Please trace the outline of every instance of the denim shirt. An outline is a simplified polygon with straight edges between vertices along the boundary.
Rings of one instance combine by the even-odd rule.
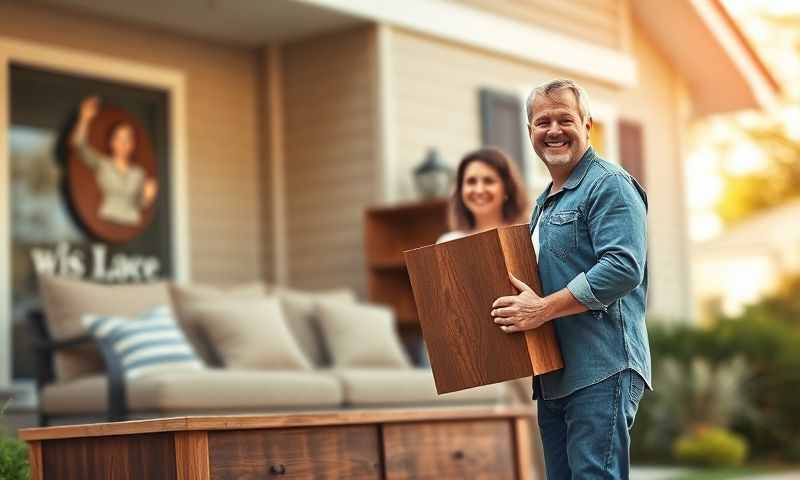
[[[650,353],[645,318],[647,283],[647,199],[643,188],[623,169],[602,159],[589,147],[559,192],[550,195],[551,183],[537,200],[531,218],[530,233],[541,216],[538,267],[544,296],[549,295],[566,287],[589,311],[553,320],[565,367],[560,370],[539,376],[542,395],[545,399],[562,398],[577,390],[597,383],[625,369],[637,371],[651,389]]]

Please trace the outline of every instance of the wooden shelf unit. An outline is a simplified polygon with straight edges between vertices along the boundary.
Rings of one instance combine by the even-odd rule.
[[[406,250],[434,244],[440,235],[448,231],[447,222],[448,199],[438,199],[370,208],[365,213],[365,243],[368,280],[368,297],[371,302],[387,305],[395,311],[400,329],[419,329],[419,323],[410,282],[402,254]]]

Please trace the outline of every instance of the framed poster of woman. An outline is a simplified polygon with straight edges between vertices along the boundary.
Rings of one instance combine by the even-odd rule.
[[[153,217],[158,193],[158,179],[157,166],[148,134],[137,119],[129,113],[119,108],[103,108],[100,97],[92,96],[81,101],[77,119],[70,135],[71,152],[68,162],[68,189],[73,208],[84,225],[94,236],[112,243],[124,243],[139,235],[149,224]]]

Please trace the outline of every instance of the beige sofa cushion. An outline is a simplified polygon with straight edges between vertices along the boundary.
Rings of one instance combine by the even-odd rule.
[[[278,298],[273,297],[262,298],[234,298],[194,304],[187,310],[193,320],[207,335],[214,349],[220,356],[226,368],[253,369],[262,369],[307,370],[313,367],[305,356],[289,329]]]
[[[86,334],[86,330],[82,324],[81,317],[87,314],[132,316],[161,305],[168,305],[170,301],[167,284],[162,282],[144,284],[122,285],[104,285],[42,274],[38,276],[39,287],[42,297],[49,332],[54,339],[61,340]],[[104,370],[102,358],[95,345],[85,345],[80,347],[58,351],[54,357],[56,379],[66,382],[71,379]]]
[[[280,300],[290,329],[309,360],[316,366],[330,365],[331,360],[321,337],[317,316],[317,310],[320,301],[326,301],[350,303],[354,303],[356,299],[352,291],[345,289],[341,289],[318,292],[309,292],[290,289],[283,287],[275,287],[274,293]]]
[[[129,409],[133,412],[215,412],[293,408],[330,408],[340,406],[342,399],[340,382],[332,375],[310,371],[266,371],[209,369],[204,371],[173,373],[136,379],[127,386]],[[41,392],[42,410],[49,415],[105,414],[107,407],[107,387],[105,375],[95,375],[68,382],[48,385]]]
[[[337,368],[330,371],[342,381],[344,403],[354,406],[396,406],[438,403],[457,404],[480,403],[500,403],[508,399],[508,387],[503,384],[493,384],[440,395],[436,392],[433,375],[430,369],[413,368],[413,369],[357,368],[341,369]]]
[[[387,308],[381,306],[324,301],[319,303],[318,318],[325,342],[331,354],[334,366],[342,368],[347,367],[383,367],[410,368],[411,364],[396,334],[393,313]]]
[[[259,282],[228,288],[220,288],[204,285],[188,285],[170,284],[169,291],[175,313],[187,337],[199,355],[207,365],[221,366],[221,359],[217,357],[204,331],[198,325],[195,319],[191,315],[193,306],[202,303],[231,298],[260,298],[269,293],[271,287]]]

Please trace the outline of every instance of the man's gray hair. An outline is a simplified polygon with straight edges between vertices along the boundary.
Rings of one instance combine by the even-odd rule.
[[[569,79],[555,79],[544,83],[534,88],[529,95],[526,102],[527,123],[530,124],[533,113],[533,102],[537,96],[542,95],[552,99],[554,94],[563,89],[568,89],[572,91],[577,101],[579,111],[582,122],[592,117],[591,116],[588,93],[574,81]]]

